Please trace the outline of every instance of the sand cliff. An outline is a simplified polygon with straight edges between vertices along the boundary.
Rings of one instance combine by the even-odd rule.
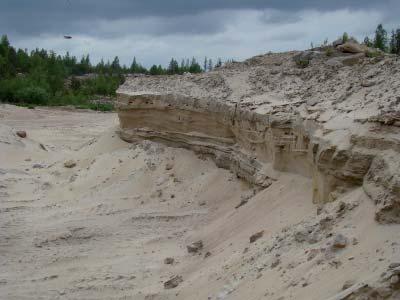
[[[400,223],[400,180],[398,168],[400,145],[400,75],[398,71],[400,64],[398,57],[367,58],[358,54],[328,57],[323,51],[310,52],[312,57],[310,66],[301,69],[294,61],[302,53],[269,54],[253,58],[242,63],[234,63],[209,73],[198,75],[148,77],[144,76],[130,78],[118,91],[118,111],[121,127],[121,137],[128,142],[140,138],[163,142],[169,145],[191,149],[200,154],[211,155],[219,166],[235,171],[237,176],[262,187],[268,187],[276,178],[276,171],[296,173],[313,179],[313,202],[318,203],[329,202],[361,185],[377,206],[376,219],[381,222]],[[344,59],[357,61],[351,66],[341,63]]]

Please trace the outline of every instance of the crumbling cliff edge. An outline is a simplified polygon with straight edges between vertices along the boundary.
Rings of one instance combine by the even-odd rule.
[[[233,63],[212,72],[196,75],[189,74],[172,76],[141,76],[128,78],[118,91],[117,105],[120,122],[120,137],[131,142],[140,139],[148,139],[164,143],[171,146],[190,149],[201,155],[211,156],[218,166],[229,169],[252,184],[266,188],[279,176],[279,172],[294,172],[313,179],[313,200],[316,204],[332,201],[355,187],[362,186],[376,205],[376,220],[383,223],[400,223],[400,72],[400,61],[397,57],[387,56],[371,58],[358,54],[333,53],[328,56],[321,49],[304,53],[293,52],[258,56],[241,63]],[[306,55],[310,65],[300,67],[296,61]]]

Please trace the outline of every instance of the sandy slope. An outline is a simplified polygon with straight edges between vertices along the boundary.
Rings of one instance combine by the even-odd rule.
[[[373,205],[361,188],[345,194],[340,201],[327,205],[317,213],[317,207],[311,203],[311,179],[284,173],[278,175],[278,180],[265,190],[256,190],[236,178],[228,171],[217,168],[211,160],[197,157],[190,151],[171,148],[149,142],[130,144],[121,141],[115,133],[117,122],[116,115],[48,109],[29,110],[6,105],[0,107],[0,299],[247,299],[327,299],[340,292],[345,281],[352,280],[356,283],[381,274],[392,262],[400,262],[400,226],[375,224]],[[339,232],[348,238],[348,243],[343,250],[331,250],[332,240]],[[176,289],[166,290],[162,284],[174,275],[182,276],[183,281]],[[198,254],[187,254],[186,245],[201,239],[205,248]],[[263,229],[265,234],[256,243],[249,243],[249,236]],[[23,140],[15,135],[15,129],[27,130],[28,138]],[[64,168],[64,162],[71,159],[78,163],[73,169]],[[166,257],[174,257],[174,265],[163,264]],[[237,204],[246,199],[248,203],[236,209]]]

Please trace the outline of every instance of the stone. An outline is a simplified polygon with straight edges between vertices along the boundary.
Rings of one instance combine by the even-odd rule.
[[[171,279],[165,282],[164,283],[164,288],[167,289],[172,289],[178,287],[179,284],[183,282],[183,280],[182,276],[178,275],[171,278]]]
[[[174,166],[172,163],[167,163],[165,167],[165,170],[172,170]]]
[[[202,250],[203,248],[203,243],[200,239],[200,241],[195,242],[187,246],[187,249],[188,253],[196,253]]]
[[[31,167],[34,169],[42,169],[45,167],[41,164],[35,164]]]
[[[333,242],[332,247],[335,249],[342,249],[346,247],[348,243],[348,239],[344,236],[341,234],[337,234],[334,239]]]
[[[400,281],[399,275],[395,275],[391,276],[390,280],[390,284],[393,286],[398,284]]]
[[[334,47],[336,47],[343,44],[344,43],[343,38],[339,38],[333,42],[332,45]]]
[[[65,162],[64,165],[65,168],[73,168],[77,165],[75,161],[71,160],[69,160]]]
[[[352,41],[349,41],[339,46],[338,45],[337,49],[342,52],[345,53],[352,53],[356,54],[359,53],[363,53],[364,51],[363,47],[359,44]]]
[[[16,134],[18,136],[21,138],[26,138],[27,136],[27,135],[26,131],[17,131]]]
[[[164,264],[170,265],[174,264],[174,258],[168,257],[164,259]]]
[[[252,235],[252,237],[251,235],[249,239],[250,243],[254,243],[255,242],[259,239],[263,237],[264,233],[264,229],[263,231],[258,232]]]
[[[400,267],[400,262],[394,262],[396,263],[391,263],[388,268],[391,269],[395,269],[399,267]]]
[[[375,81],[371,80],[364,80],[361,82],[361,86],[364,87],[371,87],[375,85],[376,84]]]

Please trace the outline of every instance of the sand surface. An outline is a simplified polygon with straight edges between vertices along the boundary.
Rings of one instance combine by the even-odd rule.
[[[171,148],[151,142],[129,144],[121,141],[116,133],[118,122],[116,114],[41,108],[32,110],[2,104],[0,108],[0,299],[219,299],[300,299],[309,300],[328,299],[340,292],[345,281],[362,282],[380,274],[393,262],[400,262],[400,225],[378,225],[374,220],[374,205],[360,188],[343,195],[341,200],[327,205],[318,212],[312,201],[311,179],[282,172],[270,187],[264,190],[255,189],[237,178],[227,170],[217,168],[211,159],[199,157],[187,150]],[[349,240],[345,248],[337,251],[330,250],[334,239],[339,232]],[[185,246],[202,239],[204,247],[198,254],[189,254]],[[164,282],[177,275],[183,278],[175,289],[164,289]],[[263,236],[253,244],[249,242],[250,236],[263,230]],[[27,139],[16,137],[15,130],[26,130]],[[65,168],[64,163],[71,160],[77,164],[74,168]],[[174,258],[173,264],[164,264],[166,257]]]

